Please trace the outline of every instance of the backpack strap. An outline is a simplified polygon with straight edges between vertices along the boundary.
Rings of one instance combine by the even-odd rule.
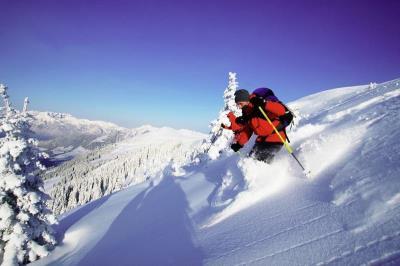
[[[296,117],[295,113],[285,104],[283,102],[279,101],[279,103],[283,105],[285,107],[286,111],[288,111],[294,116],[292,117]]]

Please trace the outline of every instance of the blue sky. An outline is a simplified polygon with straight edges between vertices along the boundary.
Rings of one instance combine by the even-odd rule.
[[[262,86],[270,86],[282,100],[289,101],[326,89],[344,86],[381,82],[400,77],[400,28],[397,21],[400,10],[400,1],[196,1],[19,1],[1,0],[0,7],[2,14],[0,18],[0,81],[9,86],[12,102],[20,107],[25,96],[30,96],[33,110],[65,112],[84,118],[110,121],[126,127],[135,127],[144,124],[192,129],[207,132],[210,120],[214,119],[223,103],[222,94],[226,86],[229,71],[237,72],[240,87],[250,90]]]

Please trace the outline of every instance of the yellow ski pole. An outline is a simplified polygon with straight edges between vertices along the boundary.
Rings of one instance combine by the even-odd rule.
[[[295,155],[294,156],[293,150],[289,144],[287,142],[281,135],[271,121],[263,109],[259,106],[259,109],[268,122],[272,127],[275,132],[283,143],[286,149],[293,157],[297,162],[303,170],[306,176],[309,177],[310,173],[310,171],[307,171],[303,166]]]

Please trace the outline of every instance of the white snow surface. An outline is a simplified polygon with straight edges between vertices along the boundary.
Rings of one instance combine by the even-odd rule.
[[[60,245],[47,257],[34,264],[41,265],[383,265],[400,265],[400,133],[399,129],[400,89],[400,79],[372,86],[359,86],[326,91],[297,100],[288,105],[298,114],[295,128],[288,133],[297,157],[311,173],[311,178],[306,178],[297,163],[283,149],[270,166],[242,156],[247,152],[222,154],[219,158],[185,166],[176,175],[166,172],[164,176],[128,188],[83,206],[63,216],[58,227]],[[251,148],[251,142],[244,149]]]

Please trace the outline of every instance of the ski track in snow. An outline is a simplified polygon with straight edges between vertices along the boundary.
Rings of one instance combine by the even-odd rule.
[[[268,236],[249,243],[244,244],[243,246],[232,250],[226,253],[221,254],[217,257],[215,258],[221,259],[219,258],[225,257],[242,249],[246,248],[251,247],[257,244],[274,238],[282,234],[287,233],[301,227],[312,223],[320,220],[328,216],[326,215],[322,215],[292,227],[289,227],[284,230],[278,232]]]
[[[334,231],[320,236],[301,243],[296,245],[291,246],[288,248],[281,250],[278,251],[271,254],[269,254],[265,256],[257,258],[253,260],[244,262],[235,265],[246,265],[260,261],[264,260],[268,258],[273,257],[280,254],[285,253],[297,248],[305,246],[317,241],[325,239],[329,237],[337,234],[343,231],[344,230],[336,230]]]
[[[335,256],[324,262],[317,263],[317,265],[327,265],[337,261],[341,260],[346,257],[354,255],[359,252],[372,247],[381,243],[385,241],[389,241],[399,237],[400,235],[400,231],[398,231],[391,235],[385,235],[380,238],[369,242],[364,245],[355,247],[353,250],[349,250],[342,253],[338,256]],[[371,263],[373,262],[369,262],[367,264]],[[396,253],[396,252],[392,254],[392,255]],[[379,258],[378,261],[380,260]]]
[[[368,261],[365,265],[364,263],[363,266],[366,265],[384,265],[387,263],[392,262],[396,260],[395,264],[391,264],[394,265],[399,265],[400,259],[400,250],[396,250],[398,251],[388,252],[383,254],[383,256],[379,257],[379,258]]]
[[[260,219],[259,221],[263,222],[263,223],[289,214],[289,213],[293,214],[297,212],[303,211],[307,209],[315,207],[320,204],[313,203],[313,204],[308,205],[292,210],[294,211],[287,212],[289,211],[283,212],[281,212],[275,215]],[[218,233],[211,234],[207,234],[207,237],[212,238],[216,236],[217,235],[225,234],[229,234],[232,230],[237,230],[246,228],[252,225],[250,224],[245,224],[237,226],[233,229],[232,229],[225,231],[222,230],[217,232]]]

